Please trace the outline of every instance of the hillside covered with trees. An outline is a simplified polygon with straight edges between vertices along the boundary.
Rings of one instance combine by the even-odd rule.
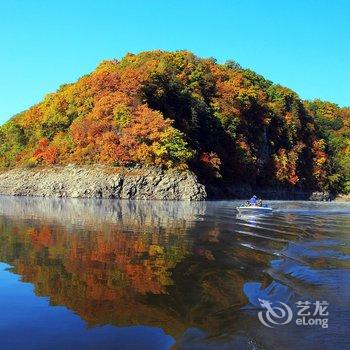
[[[244,69],[232,60],[220,65],[213,59],[202,59],[186,51],[171,52],[151,51],[135,55],[127,54],[122,60],[104,61],[92,73],[82,77],[77,82],[61,86],[58,91],[47,95],[42,102],[15,116],[0,127],[0,168],[46,166],[71,163],[84,164],[105,163],[113,166],[150,165],[193,170],[206,183],[245,184],[261,187],[275,186],[308,190],[328,190],[336,192],[350,192],[350,108],[341,108],[329,102],[301,100],[295,92],[287,88],[277,85],[248,69]]]

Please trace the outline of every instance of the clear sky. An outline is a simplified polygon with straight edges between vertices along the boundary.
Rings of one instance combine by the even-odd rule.
[[[216,57],[220,63],[232,58],[244,67],[251,68],[271,80],[294,89],[304,99],[322,98],[343,105],[350,106],[350,0],[158,0],[109,0],[0,0],[0,78],[0,123],[42,99],[45,94],[56,90],[59,85],[73,81],[94,69],[102,59],[120,58],[127,52],[137,53],[144,50],[161,49],[168,50],[187,49],[202,57]]]

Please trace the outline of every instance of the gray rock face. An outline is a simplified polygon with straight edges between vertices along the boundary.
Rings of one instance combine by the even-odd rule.
[[[309,200],[314,201],[328,201],[332,199],[332,197],[330,193],[328,192],[314,192],[310,194]]]
[[[197,178],[191,171],[165,170],[154,167],[126,169],[119,169],[101,165],[87,166],[68,165],[48,168],[36,168],[28,169],[18,168],[5,171],[0,173],[0,194],[6,195],[25,196],[58,197],[89,198],[147,199],[168,200],[191,200],[196,201],[205,199],[207,195],[204,186],[198,182]]]

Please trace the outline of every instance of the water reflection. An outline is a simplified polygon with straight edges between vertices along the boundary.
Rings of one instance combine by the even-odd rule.
[[[135,348],[135,339],[146,331],[136,327],[147,327],[164,332],[153,336],[153,341],[162,339],[157,348],[169,348],[174,341],[173,349],[254,349],[258,348],[279,349],[282,345],[287,349],[299,349],[314,343],[319,345],[329,341],[342,347],[342,341],[350,341],[342,327],[349,325],[350,251],[348,233],[350,228],[349,207],[341,206],[289,203],[272,203],[278,210],[274,215],[254,217],[235,216],[233,202],[208,202],[204,203],[168,202],[65,200],[1,197],[0,202],[0,260],[12,266],[12,271],[21,276],[21,281],[33,284],[37,296],[48,297],[51,306],[58,305],[66,307],[84,320],[89,327],[111,325],[128,328],[130,333],[122,349]],[[319,330],[295,329],[288,326],[278,332],[264,328],[256,318],[259,297],[291,302],[304,298],[329,300],[336,314],[332,328],[323,333]],[[104,346],[114,348],[115,340]],[[97,338],[92,337],[90,344],[94,344]],[[169,336],[174,340],[164,342]],[[11,312],[4,316],[11,319]]]

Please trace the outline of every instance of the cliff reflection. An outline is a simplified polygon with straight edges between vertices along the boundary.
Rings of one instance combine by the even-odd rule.
[[[76,226],[89,227],[95,229],[99,229],[108,225],[118,225],[124,229],[151,227],[152,229],[165,228],[169,230],[189,227],[193,224],[205,213],[206,207],[206,202],[193,202],[135,201],[122,200],[118,201],[108,200],[64,199],[25,197],[20,198],[12,197],[1,197],[0,204],[0,213],[4,216],[19,218],[44,220],[56,223],[62,224],[66,227],[71,226]]]

